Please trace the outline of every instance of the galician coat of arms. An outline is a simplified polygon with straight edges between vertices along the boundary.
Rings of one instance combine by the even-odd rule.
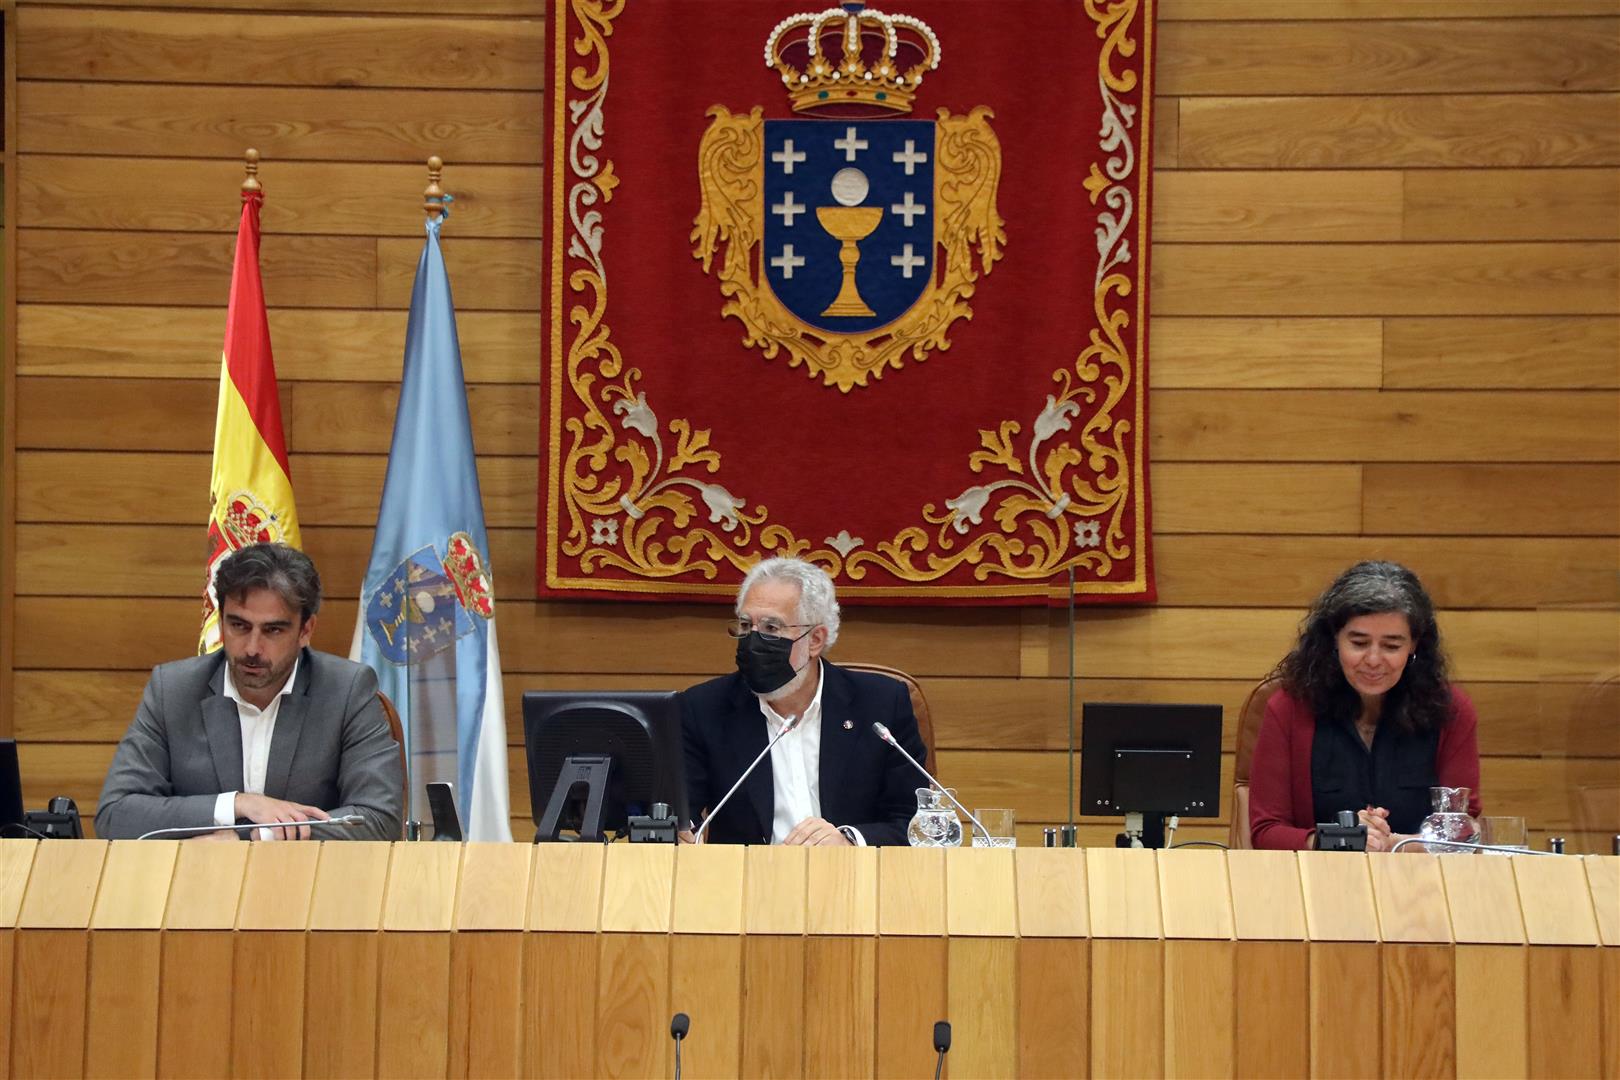
[[[925,74],[940,64],[940,44],[930,26],[911,16],[885,14],[855,1],[817,13],[796,14],[775,26],[765,42],[764,62],[779,72],[794,111],[814,118],[765,119],[759,106],[744,117],[716,104],[698,154],[703,203],[690,236],[705,272],[718,274],[724,299],[722,314],[742,321],[745,342],[772,358],[785,349],[790,363],[844,392],[951,345],[947,335],[957,319],[970,318],[975,283],[999,260],[1006,235],[995,204],[1002,162],[988,107],[978,106],[962,117],[940,108],[933,120],[908,119]]]

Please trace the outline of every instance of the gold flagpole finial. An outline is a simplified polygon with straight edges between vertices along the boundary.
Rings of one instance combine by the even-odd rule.
[[[256,149],[248,148],[244,154],[246,175],[241,186],[242,193],[256,193],[262,191],[262,186],[257,177],[260,155]]]
[[[443,201],[445,194],[440,184],[444,162],[438,155],[428,157],[429,182],[424,192],[424,210],[430,218],[437,219],[444,213]]]

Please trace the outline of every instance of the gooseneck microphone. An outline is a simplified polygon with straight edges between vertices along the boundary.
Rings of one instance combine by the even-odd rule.
[[[935,1023],[933,1037],[934,1047],[938,1055],[936,1063],[935,1080],[940,1080],[945,1056],[951,1047],[951,1026],[948,1021],[942,1020]]]
[[[1562,853],[1500,845],[1496,845],[1418,836],[1410,836],[1397,841],[1390,849],[1391,853],[1399,852],[1409,846],[1416,844],[1439,846],[1455,851],[1484,852],[1511,855],[1556,856]]]
[[[216,832],[237,830],[294,828],[302,826],[350,826],[364,824],[366,820],[363,815],[355,813],[326,819],[310,819],[287,822],[265,823],[243,823],[227,825],[213,825],[156,829],[140,835],[135,839],[142,840],[156,838],[193,836]]]
[[[976,827],[989,844],[991,838],[987,829],[963,805],[899,744],[885,724],[873,721],[872,728],[881,739],[895,749],[923,775],[935,789],[941,792],[962,815]]]
[[[717,816],[718,812],[735,793],[759,764],[771,751],[778,742],[790,732],[796,729],[802,718],[801,714],[789,719],[783,728],[767,745],[740,776],[722,798],[711,810],[694,834],[694,843],[702,843],[704,833]]]
[[[690,1029],[690,1018],[685,1012],[678,1012],[671,1018],[670,1033],[675,1043],[675,1057],[674,1074],[675,1080],[680,1080],[682,1072],[681,1049],[682,1044]]]

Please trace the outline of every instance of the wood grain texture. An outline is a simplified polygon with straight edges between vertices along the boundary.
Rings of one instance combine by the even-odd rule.
[[[1402,238],[1404,177],[1399,171],[1334,170],[1320,171],[1300,170],[1200,171],[1183,169],[1158,172],[1154,179],[1154,240],[1159,244],[1171,242],[1352,241],[1398,240]]]
[[[1034,1078],[1060,1078],[1084,1075],[1090,1066],[1090,1025],[1076,1021],[1090,1015],[1090,942],[1077,938],[1040,938],[1025,935],[1017,943],[1018,983],[1016,1009],[1019,1036],[1018,1075]]]
[[[1513,94],[1185,98],[1180,101],[1178,161],[1183,168],[1278,168],[1605,166],[1620,164],[1620,133],[1610,121],[1619,99],[1612,93]]]
[[[1237,944],[1234,962],[1235,975],[1234,1020],[1237,1036],[1234,1049],[1234,1072],[1236,1076],[1280,1079],[1307,1075],[1310,1062],[1310,1032],[1308,1026],[1300,1023],[1299,1003],[1309,999],[1309,946],[1300,940],[1286,941],[1242,941]]]
[[[1161,22],[1242,20],[1329,20],[1448,19],[1507,18],[1529,16],[1613,16],[1615,12],[1613,0],[1478,0],[1464,5],[1452,0],[1320,0],[1304,5],[1292,0],[1163,0],[1159,15]],[[411,0],[390,0],[395,3],[405,3]],[[136,0],[120,0],[129,4]]]
[[[952,937],[947,944],[948,962],[947,1013],[953,1025],[952,1064],[955,1075],[990,1078],[1018,1076],[1019,1016],[1016,1010],[1018,942],[1008,937]],[[1007,865],[1005,876],[1010,878],[1011,866]]]
[[[19,78],[27,80],[90,80],[111,82],[202,83],[410,88],[426,84],[452,89],[507,88],[543,89],[544,20],[538,16],[500,21],[435,17],[382,20],[336,16],[249,16],[186,12],[164,13],[108,12],[91,21],[66,10],[24,9],[18,19]],[[362,11],[365,5],[344,5]]]
[[[1148,376],[1152,389],[1221,388],[1379,387],[1382,383],[1384,321],[1374,318],[1256,318],[1163,316],[1151,321],[1152,361]],[[29,339],[20,329],[20,342]],[[1159,220],[1171,211],[1161,209]]]
[[[1453,950],[1441,945],[1386,944],[1381,951],[1383,977],[1382,1000],[1383,1027],[1381,1044],[1384,1076],[1450,1076],[1456,1074],[1456,1045],[1458,1038]]]
[[[1165,21],[1159,37],[1160,61],[1156,75],[1157,92],[1178,96],[1332,94],[1405,94],[1600,91],[1620,89],[1620,20],[1612,18],[1541,18],[1528,25],[1501,19],[1468,18],[1422,21],[1359,19],[1278,23]],[[1455,6],[1467,14],[1491,15],[1478,3]],[[1291,19],[1309,4],[1289,8]]]
[[[523,1075],[523,934],[514,932],[481,930],[455,933],[451,946],[448,1077],[515,1077]]]
[[[237,935],[232,997],[231,1074],[235,1076],[289,1076],[301,1073],[304,1055],[303,1008],[306,997],[306,935],[297,931],[254,931]],[[370,989],[362,984],[356,991]]]
[[[18,929],[13,940],[13,984],[10,1021],[12,1031],[10,1069],[17,1076],[57,1077],[82,1075],[86,1050],[86,1010],[89,937],[81,931],[50,929]]]
[[[597,1045],[596,1005],[600,986],[598,943],[595,934],[542,932],[527,935],[525,942],[524,981],[524,1031],[532,1033],[524,1042],[524,1065],[527,1075],[550,1078],[566,1078],[590,1075],[595,1068]]]
[[[1384,385],[1392,389],[1439,389],[1469,387],[1499,389],[1620,388],[1620,316],[1572,317],[1494,317],[1453,318],[1399,318],[1384,320]]]
[[[1528,950],[1521,947],[1500,945],[1459,946],[1454,954],[1456,1031],[1465,1035],[1456,1041],[1456,1068],[1458,1076],[1504,1078],[1528,1076],[1527,986]]]
[[[225,311],[219,307],[71,304],[25,304],[18,309],[19,374],[135,378],[218,379]],[[382,310],[329,310],[272,306],[267,314],[280,381],[333,380],[395,383],[401,376],[406,320],[398,312]],[[457,324],[465,376],[471,384],[531,382],[535,375],[541,326],[538,312],[459,312]],[[456,258],[454,242],[445,242],[447,263]]]
[[[30,265],[30,273],[19,285],[19,301],[122,303],[161,300],[184,304],[224,303],[227,296],[234,239],[227,235],[170,232],[135,235],[109,232],[27,230],[19,239],[19,256]],[[289,306],[346,307],[369,305],[375,295],[377,275],[374,243],[364,237],[266,237],[260,249],[266,294]]]
[[[1150,441],[1153,453],[1164,460],[1266,461],[1284,457],[1316,461],[1440,461],[1593,462],[1620,460],[1620,416],[1615,413],[1613,394],[1577,391],[1522,391],[1510,394],[1490,391],[1408,392],[1385,390],[1166,390],[1155,395],[1158,425]],[[1456,424],[1458,414],[1470,415],[1480,426]]]
[[[1573,241],[1535,243],[1333,244],[1156,244],[1152,274],[1157,314],[1193,316],[1552,315],[1608,315],[1614,313],[1618,265],[1612,244]]]
[[[808,1006],[804,1020],[804,1069],[806,1077],[849,1078],[874,1076],[876,1044],[876,941],[869,932],[866,936],[822,935],[805,940],[805,993]]]
[[[228,1075],[232,1064],[234,934],[214,930],[168,930],[162,938],[162,977],[158,1006],[158,1072],[160,1076],[205,1078]]]
[[[241,206],[229,196],[242,174],[241,162],[52,155],[27,155],[19,174],[18,218],[22,228],[39,228],[226,233],[235,236]],[[390,165],[363,163],[289,162],[266,167],[261,226],[266,236],[313,234],[410,238],[420,249],[423,225],[421,193],[425,171],[421,163]],[[543,180],[539,166],[448,166],[445,187],[454,197],[454,222],[443,229],[448,266],[457,281],[467,268],[452,259],[459,238],[539,237]],[[131,189],[164,191],[163,199],[126,199]]]
[[[1164,1030],[1163,1034],[1164,1076],[1169,1077],[1230,1077],[1236,1075],[1237,991],[1234,942],[1213,940],[1168,940],[1164,942]]]
[[[1403,174],[1403,238],[1409,241],[1611,239],[1620,233],[1620,169],[1413,169]]]
[[[1333,942],[1313,941],[1309,946],[1309,992],[1308,1029],[1310,1037],[1310,1075],[1314,1078],[1353,1078],[1381,1075],[1381,1050],[1383,1019],[1382,979],[1378,946],[1369,942]],[[1358,1002],[1362,1008],[1344,1008],[1347,1001]]]
[[[670,1011],[702,1016],[683,1043],[683,1074],[695,1077],[726,1077],[739,1075],[742,1038],[742,963],[743,941],[740,936],[680,933],[679,921],[676,933],[671,939]]]
[[[1157,940],[1135,940],[1096,938],[1090,944],[1091,961],[1090,984],[1090,1076],[1097,1079],[1163,1076],[1163,1039],[1165,1026],[1163,941]]]
[[[85,1077],[156,1077],[159,988],[162,938],[157,934],[135,930],[102,930],[91,936],[89,974],[85,1005]]]
[[[375,1075],[378,1022],[378,1002],[376,992],[353,993],[354,988],[375,988],[380,968],[380,933],[357,931],[324,931],[308,935],[305,964],[308,993],[303,1020],[303,1074],[312,1080],[336,1080],[343,1077]]]
[[[260,149],[265,163],[287,160],[383,162],[417,164],[436,152],[448,162],[495,164],[535,164],[541,160],[542,97],[538,92],[399,89],[262,87],[239,97],[228,114],[219,112],[217,87],[180,84],[140,85],[74,82],[23,82],[18,87],[18,146],[23,153],[103,154],[134,157],[188,156],[237,160],[247,144]],[[444,129],[432,117],[454,114],[457,123]]]
[[[742,1052],[742,1074],[746,1076],[804,1077],[804,1032],[801,1025],[780,1023],[780,1017],[802,1015],[807,1005],[805,994],[805,939],[797,936],[750,933],[743,940],[743,1030],[754,1033],[755,1037],[744,1041]]]
[[[1388,463],[1365,466],[1365,527],[1369,532],[1483,535],[1568,535],[1613,536],[1620,526],[1620,469],[1606,464],[1568,464],[1551,467],[1510,464],[1441,465]],[[1502,515],[1498,501],[1504,493],[1513,493],[1514,513]]]
[[[376,1068],[378,1077],[444,1077],[448,1071],[450,1007],[451,934],[435,932],[398,932],[380,934],[378,973]]]
[[[1592,1005],[1602,999],[1602,955],[1599,949],[1562,946],[1541,946],[1528,949],[1528,990],[1529,1076],[1597,1076],[1602,1066],[1602,1013]]]
[[[930,1042],[916,1036],[918,1032],[930,1031],[933,1023],[947,1014],[948,961],[946,940],[938,936],[901,936],[884,934],[877,940],[876,1072],[878,1076],[931,1077],[935,1061]]]

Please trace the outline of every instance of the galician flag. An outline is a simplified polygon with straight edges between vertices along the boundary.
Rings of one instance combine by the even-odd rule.
[[[510,841],[507,753],[492,571],[451,292],[439,241],[442,218],[430,216],[415,279],[406,337],[402,385],[371,558],[362,588],[351,657],[375,669],[381,689],[396,703],[404,724],[410,786],[409,819],[426,822],[425,785],[435,781],[452,781],[467,840]]]
[[[259,266],[261,188],[255,178],[257,154],[249,153],[249,180],[244,186],[223,352],[210,485],[211,506],[199,654],[220,648],[219,614],[214,605],[211,585],[219,561],[232,551],[259,541],[281,541],[298,548],[301,544]]]

